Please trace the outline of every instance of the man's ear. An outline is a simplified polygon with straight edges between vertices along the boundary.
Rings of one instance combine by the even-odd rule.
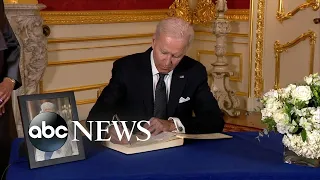
[[[155,37],[153,35],[152,42],[152,49],[154,49],[155,43]]]

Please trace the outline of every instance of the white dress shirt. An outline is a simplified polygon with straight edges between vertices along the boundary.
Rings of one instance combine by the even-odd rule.
[[[153,95],[155,100],[155,91],[157,83],[159,79],[159,72],[156,67],[155,64],[153,56],[153,50],[152,50],[150,55],[151,63],[153,78]],[[169,120],[173,120],[176,128],[177,129],[176,131],[180,133],[185,133],[185,128],[181,122],[179,118],[173,117],[169,117]],[[164,80],[166,85],[167,99],[169,100],[170,91],[172,75],[173,74],[173,70],[169,72],[168,75],[165,76]]]

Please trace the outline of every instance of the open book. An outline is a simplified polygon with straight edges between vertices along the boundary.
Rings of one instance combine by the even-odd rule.
[[[104,143],[104,147],[105,146],[111,149],[121,152],[125,154],[133,154],[151,151],[181,146],[184,144],[184,139],[228,139],[233,137],[231,136],[220,133],[204,134],[180,134],[169,132],[164,132],[155,136],[151,136],[149,140],[145,141],[137,141],[137,136],[141,139],[145,139],[147,137],[145,136],[137,135],[133,135],[130,144],[125,145],[115,144],[109,141]]]
[[[105,146],[111,149],[121,152],[125,154],[133,154],[151,151],[168,148],[180,146],[182,146],[184,142],[184,139],[180,137],[176,136],[176,134],[174,133],[168,132],[164,132],[155,136],[151,136],[147,141],[137,141],[137,136],[141,139],[145,139],[146,137],[147,136],[137,135],[133,135],[131,141],[130,139],[130,144],[123,145],[117,144],[115,144],[109,141],[105,142],[104,145]]]

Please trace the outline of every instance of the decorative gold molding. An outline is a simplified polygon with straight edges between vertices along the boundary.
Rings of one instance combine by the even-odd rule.
[[[255,61],[255,75],[254,80],[255,78],[254,87],[254,94],[257,98],[261,97],[261,95],[263,91],[263,74],[262,65],[264,46],[264,27],[265,21],[264,23],[265,7],[265,0],[258,0],[258,6],[257,21],[256,38],[256,42]]]
[[[249,19],[249,10],[245,9],[230,9],[226,12],[225,17],[226,19],[232,21],[248,21]]]
[[[145,22],[158,21],[163,19],[167,17],[168,9],[160,9],[158,10],[121,10],[99,11],[52,11],[41,11],[40,13],[43,19],[45,24],[51,25],[55,25],[57,24],[61,25],[74,24],[95,24],[116,23],[139,22]]]
[[[163,19],[168,17],[169,9],[161,9],[157,10],[130,10],[96,11],[74,11],[76,12],[70,11],[41,11],[40,13],[44,21],[44,24],[51,25],[59,25],[82,24],[95,24],[118,23],[143,22],[159,21]],[[231,9],[226,12],[226,19],[234,21],[248,21],[249,17],[249,10],[243,9]]]
[[[104,48],[121,47],[130,46],[141,45],[145,45],[150,44],[151,47],[151,42],[143,42],[141,43],[124,44],[114,45],[98,46],[84,47],[68,48],[64,48],[52,49],[48,49],[48,52],[65,51],[81,50],[92,49]]]
[[[251,6],[250,13],[250,33],[249,42],[250,40],[249,47],[249,57],[248,72],[249,70],[248,77],[248,98],[251,98],[252,94],[252,77],[253,57],[253,46],[254,28],[253,29],[254,21],[254,14],[255,10],[254,5],[254,1],[252,0],[250,2],[250,8]]]
[[[118,59],[124,56],[112,56],[114,57],[109,57],[93,58],[84,59],[72,60],[56,61],[50,61],[48,62],[48,66],[56,66],[71,65],[78,64],[91,63],[100,62],[109,61],[113,61]]]
[[[206,26],[211,24],[215,17],[215,4],[210,0],[211,1],[205,0],[198,0],[195,9],[190,8],[188,0],[175,0],[171,6],[169,8],[168,16],[173,17],[179,17],[183,19],[192,24],[197,24],[204,25]]]
[[[95,84],[91,85],[81,86],[66,88],[59,89],[49,90],[44,91],[43,88],[43,81],[40,81],[39,85],[40,93],[51,93],[60,92],[73,91],[77,92],[78,91],[84,91],[89,90],[98,89],[107,85],[109,83]],[[93,98],[91,99],[80,100],[76,101],[77,106],[78,105],[81,105],[95,103],[97,99],[98,98]]]
[[[78,42],[97,41],[109,40],[124,39],[137,38],[141,38],[152,37],[153,33],[146,33],[142,34],[132,34],[112,35],[108,35],[96,36],[78,37],[74,37],[54,38],[48,38],[48,44],[59,43],[65,43]],[[235,37],[248,38],[249,35],[245,33],[228,33],[227,36],[230,37]],[[195,34],[200,35],[205,35],[214,36],[214,34],[213,32],[205,31],[196,31]]]
[[[79,105],[91,104],[96,102],[97,98],[94,98],[90,99],[80,100],[76,101],[76,104]]]
[[[240,44],[247,45],[250,43],[248,42],[238,42],[230,41],[225,43],[230,44]],[[196,38],[194,39],[199,41],[206,42],[211,42],[216,43],[216,41],[214,40],[204,39]]]
[[[193,24],[203,25],[206,26],[211,25],[215,18],[216,18],[215,5],[211,0],[198,0],[195,8],[194,9],[190,8],[188,0],[175,0],[174,2],[169,8],[168,16],[174,16],[182,18],[189,22]],[[227,20],[240,21],[248,21],[249,19],[249,10],[245,9],[230,9],[226,12],[225,16]]]
[[[249,95],[245,92],[243,92],[240,91],[235,93],[237,95],[235,96],[240,96],[247,97]]]
[[[94,84],[90,85],[80,86],[65,88],[50,90],[43,90],[43,84],[42,80],[40,84],[42,91],[41,89],[40,93],[55,93],[60,92],[73,91],[77,92],[78,91],[83,91],[95,89],[99,89],[100,87],[108,85],[106,84],[108,83]]]
[[[82,50],[83,50],[99,48],[107,48],[120,47],[131,46],[140,45],[144,45],[151,44],[151,42],[140,42],[142,43],[123,44],[115,45],[97,46],[82,47],[68,48],[62,48],[52,49],[48,49],[48,52],[67,51]],[[225,42],[228,44],[238,44],[247,45],[250,43],[246,42],[236,42],[230,41],[232,42]],[[204,42],[211,42],[216,43],[216,41],[214,40],[208,40],[195,38],[195,40],[201,41]]]
[[[169,8],[167,15],[171,17],[179,17],[190,23],[193,23],[193,10],[191,9],[189,5],[189,1],[187,0],[175,0]]]
[[[285,0],[279,0],[278,3],[278,8],[277,12],[276,17],[281,23],[285,20],[289,19],[294,16],[294,15],[300,11],[310,7],[315,11],[317,11],[319,9],[320,5],[320,0],[306,0],[306,2],[300,5],[293,10],[289,12],[285,13],[285,12],[283,5],[283,1]]]
[[[48,38],[48,44],[55,43],[61,43],[80,42],[93,41],[110,40],[121,39],[138,38],[149,37],[153,35],[153,33],[146,33],[142,34],[132,34],[114,35],[110,35],[96,36],[80,37],[76,37],[58,38]]]
[[[243,74],[243,57],[242,53],[227,52],[226,55],[227,56],[231,56],[238,57],[239,59],[239,75],[237,76],[232,76],[230,77],[230,81],[241,82],[242,82]],[[197,53],[197,60],[200,61],[201,55],[202,54],[204,54],[215,55],[215,51],[207,50],[198,50]]]
[[[312,74],[313,72],[314,58],[316,38],[316,33],[310,30],[308,32],[304,33],[292,41],[286,43],[282,45],[282,43],[281,45],[278,39],[274,44],[275,57],[276,61],[275,66],[275,83],[274,88],[277,89],[279,88],[280,70],[280,54],[288,49],[293,47],[300,43],[300,42],[306,40],[308,37],[309,39],[311,48],[310,49],[309,69],[309,74]]]
[[[38,1],[36,0],[4,0],[4,2],[3,0],[4,4],[38,4]]]
[[[239,37],[248,38],[249,36],[248,34],[244,33],[228,33],[227,36],[230,37]],[[202,34],[207,35],[216,35],[212,32],[206,31],[195,31],[195,34],[200,35]]]

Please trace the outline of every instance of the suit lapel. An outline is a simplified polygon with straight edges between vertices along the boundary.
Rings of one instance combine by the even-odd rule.
[[[181,72],[181,67],[176,67],[176,69],[173,73],[172,79],[171,82],[170,93],[168,105],[168,115],[169,117],[173,116],[176,108],[179,102],[179,98],[180,98],[186,83],[186,77],[182,71]]]
[[[153,113],[153,105],[154,101],[153,94],[153,85],[152,70],[151,66],[150,57],[151,50],[149,49],[143,54],[143,58],[140,71],[141,73],[141,80],[142,84],[140,92],[137,93],[143,93],[142,97],[144,106],[145,106],[146,115],[152,117]]]

